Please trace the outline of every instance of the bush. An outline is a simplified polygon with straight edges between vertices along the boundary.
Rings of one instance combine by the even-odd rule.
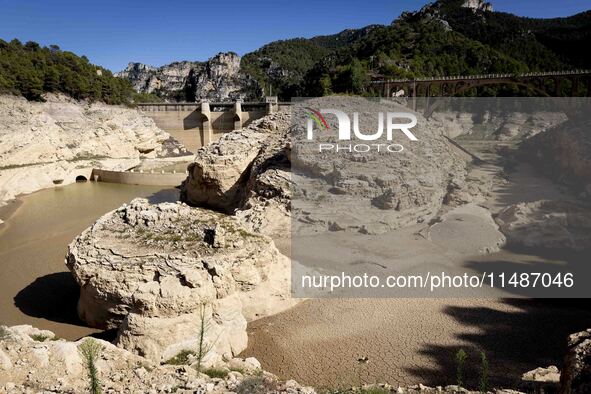
[[[196,353],[192,351],[188,350],[184,350],[182,351],[172,358],[164,362],[164,364],[173,365],[185,365],[189,364],[189,360],[190,356],[196,356]]]
[[[228,371],[224,369],[209,368],[207,369],[203,369],[201,372],[207,375],[212,378],[220,378],[222,379],[227,377],[228,375]]]
[[[96,362],[100,356],[102,350],[102,346],[98,342],[93,339],[86,339],[79,347],[79,351],[84,359],[88,373],[89,383],[89,389],[91,394],[101,394],[101,387],[100,382],[98,376],[98,371],[96,367]]]
[[[459,349],[456,354],[455,358],[456,362],[456,384],[461,387],[464,385],[464,373],[465,363],[467,356],[466,352],[462,349]]]

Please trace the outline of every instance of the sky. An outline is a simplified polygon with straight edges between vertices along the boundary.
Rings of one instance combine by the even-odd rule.
[[[7,41],[16,38],[24,42],[31,40],[44,45],[57,44],[64,50],[87,56],[91,62],[115,71],[121,70],[131,61],[157,66],[180,60],[205,60],[219,52],[233,51],[243,55],[273,40],[337,33],[347,28],[357,28],[372,24],[389,24],[403,12],[420,9],[428,0],[261,0],[192,0],[103,0],[99,1],[77,0],[0,0],[0,38]],[[551,17],[568,16],[591,8],[591,0],[491,0],[495,10],[533,17]]]

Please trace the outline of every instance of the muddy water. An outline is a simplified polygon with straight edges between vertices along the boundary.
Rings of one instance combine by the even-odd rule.
[[[78,288],[64,264],[64,258],[68,245],[74,237],[105,213],[136,197],[147,197],[151,202],[174,201],[178,198],[178,190],[153,186],[139,186],[86,182],[41,191],[21,198],[20,204],[8,219],[1,217],[6,223],[0,226],[0,325],[30,324],[39,328],[53,330],[58,336],[68,339],[75,339],[96,331],[87,327],[77,318],[76,307]]]

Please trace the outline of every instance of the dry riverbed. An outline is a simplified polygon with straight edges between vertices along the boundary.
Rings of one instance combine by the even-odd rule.
[[[501,298],[429,299],[405,298],[356,298],[310,299],[283,313],[256,321],[249,325],[249,348],[242,354],[259,358],[265,370],[317,387],[344,387],[368,383],[387,382],[395,386],[421,383],[432,386],[455,381],[455,353],[462,347],[469,353],[468,387],[477,387],[479,352],[484,350],[490,363],[491,381],[496,387],[518,387],[522,373],[541,366],[561,365],[566,348],[566,339],[569,334],[586,328],[591,320],[591,310],[585,303],[571,300],[539,300],[515,299],[521,295],[508,293]],[[454,260],[452,266],[481,270],[500,265],[511,267],[526,264],[563,264],[569,259],[581,259],[585,256],[544,255],[506,248],[486,254],[476,254],[481,245],[496,244],[498,231],[489,228],[485,231],[475,230],[485,225],[490,218],[509,204],[547,199],[572,200],[566,191],[539,175],[528,165],[523,163],[515,167],[507,178],[500,177],[507,162],[492,146],[482,150],[482,145],[465,143],[485,161],[472,167],[468,177],[473,182],[488,185],[488,197],[475,208],[461,208],[441,216],[442,221],[423,231],[396,230],[384,235],[382,240],[410,248],[413,252],[400,261],[398,256],[391,257],[393,267],[398,267],[409,259],[425,265]],[[289,251],[289,244],[279,239],[281,251]],[[479,214],[486,210],[490,211],[488,219]],[[368,363],[357,362],[362,357],[368,357]],[[366,253],[373,249],[368,245]]]

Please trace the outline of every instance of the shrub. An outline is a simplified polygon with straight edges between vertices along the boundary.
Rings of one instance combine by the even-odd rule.
[[[98,342],[93,339],[88,339],[78,346],[79,351],[84,359],[88,373],[89,383],[89,389],[91,394],[101,394],[101,387],[100,382],[98,376],[98,371],[96,367],[96,362],[99,357],[102,350],[102,346]]]
[[[488,391],[489,381],[488,383],[489,377],[489,364],[486,355],[483,351],[480,352],[481,366],[480,383],[479,388],[481,392],[485,393]]]
[[[228,371],[224,369],[209,368],[201,371],[202,372],[212,378],[220,378],[222,379],[227,377],[228,375]]]
[[[170,359],[164,362],[164,364],[173,365],[187,365],[189,362],[189,357],[191,356],[195,356],[196,354],[195,352],[188,350],[184,350],[180,352],[177,355]]]
[[[466,352],[462,349],[459,349],[456,354],[455,358],[456,362],[456,377],[457,381],[456,384],[461,387],[463,386],[464,382],[464,373],[465,363],[467,356]]]
[[[202,364],[203,360],[212,349],[215,345],[215,341],[207,342],[205,338],[210,328],[210,322],[207,316],[206,311],[206,304],[202,304],[200,308],[200,317],[198,337],[199,343],[198,342],[197,359],[197,364],[196,369],[201,372]]]

